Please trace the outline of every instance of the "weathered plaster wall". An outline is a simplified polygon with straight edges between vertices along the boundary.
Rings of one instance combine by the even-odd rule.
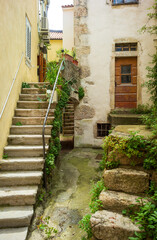
[[[27,0],[23,1],[19,0],[13,1],[15,0],[6,0],[8,1],[3,1],[3,5],[0,9],[0,27],[1,31],[0,44],[1,53],[0,62],[1,67],[0,76],[0,113],[2,109],[6,99],[18,66],[23,51],[24,56],[13,88],[4,112],[2,117],[0,120],[0,157],[2,156],[3,148],[6,143],[9,130],[14,112],[21,88],[21,82],[33,82],[37,81],[37,63],[38,41],[37,23],[38,5],[38,0]],[[31,50],[31,65],[32,66],[28,67],[25,62],[26,40],[26,14],[31,24],[32,33]]]
[[[85,90],[85,97],[76,109],[75,132],[75,146],[98,146],[102,143],[102,139],[94,138],[94,134],[97,122],[107,122],[107,116],[111,109],[114,109],[115,75],[115,56],[137,56],[138,62],[138,88],[137,92],[138,104],[144,103],[143,104],[148,102],[149,97],[144,88],[141,88],[141,84],[146,80],[146,67],[151,59],[149,55],[153,54],[155,50],[154,45],[153,36],[151,36],[147,33],[141,35],[138,31],[147,21],[148,8],[153,5],[154,0],[144,1],[145,0],[140,0],[138,4],[115,6],[112,5],[110,0],[101,0],[97,1],[89,0],[75,0],[75,9],[74,13],[75,19],[75,46],[77,50],[77,57],[78,57],[81,70],[81,83]],[[122,53],[117,53],[113,50],[116,42],[137,42],[138,46],[138,52]],[[78,115],[80,112],[80,117],[78,121]]]
[[[50,40],[50,45],[51,45],[48,50],[48,55],[47,53],[48,57],[48,61],[51,61],[58,60],[57,57],[56,51],[61,50],[59,49],[63,48],[63,40]]]
[[[72,50],[72,49],[74,46],[74,12],[73,7],[68,7],[70,8],[62,8],[63,10],[63,48],[65,49]]]

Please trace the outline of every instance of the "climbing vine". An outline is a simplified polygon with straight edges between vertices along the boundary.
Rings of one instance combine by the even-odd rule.
[[[66,105],[69,99],[70,93],[70,87],[66,81],[60,76],[59,77],[59,83],[61,86],[58,90],[57,88],[58,98],[58,102],[55,109],[54,116],[54,120],[52,126],[51,137],[49,145],[49,151],[46,158],[46,169],[48,176],[51,172],[53,168],[54,170],[55,164],[55,160],[59,154],[61,147],[59,136],[61,127],[62,127],[62,115],[63,109]],[[56,63],[56,62],[52,62],[48,64],[47,76],[46,79],[49,80],[49,81],[51,85],[54,84],[59,68],[59,64]]]
[[[103,179],[101,179],[101,180],[94,184],[93,185],[92,190],[90,192],[91,196],[91,200],[89,204],[89,205],[91,212],[92,213],[94,213],[102,208],[102,201],[98,199],[100,194],[103,190],[106,190]],[[82,240],[87,240],[91,239],[92,235],[92,231],[90,223],[91,215],[91,214],[88,214],[84,216],[80,222],[79,220],[79,227],[87,233],[87,237],[83,237]]]

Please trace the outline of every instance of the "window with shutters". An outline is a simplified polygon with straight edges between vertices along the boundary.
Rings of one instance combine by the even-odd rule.
[[[31,25],[26,15],[26,59],[30,64],[31,60]]]

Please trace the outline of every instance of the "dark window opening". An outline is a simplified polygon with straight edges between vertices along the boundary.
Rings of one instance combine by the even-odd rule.
[[[97,123],[97,137],[104,137],[109,135],[109,130],[111,129],[111,125],[107,123]]]
[[[122,4],[137,4],[138,2],[138,0],[113,0],[113,4],[115,5]]]
[[[127,51],[137,51],[137,43],[123,43],[121,44],[115,44],[115,50],[116,52]]]
[[[131,65],[122,65],[121,68],[121,83],[131,83]]]

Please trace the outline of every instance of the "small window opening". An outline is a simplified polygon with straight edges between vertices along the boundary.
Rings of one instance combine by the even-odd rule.
[[[116,52],[127,51],[137,51],[137,43],[123,43],[121,44],[115,44],[115,50]]]
[[[122,4],[137,4],[138,2],[138,0],[113,0],[113,4],[115,5]]]
[[[107,123],[97,123],[97,137],[104,137],[109,135],[109,130],[111,129],[111,125]]]
[[[131,65],[122,65],[121,68],[121,82],[124,83],[131,83]]]

